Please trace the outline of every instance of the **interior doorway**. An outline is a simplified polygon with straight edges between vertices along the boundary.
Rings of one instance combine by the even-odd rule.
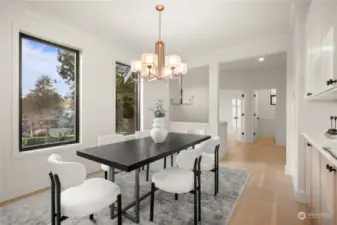
[[[245,114],[245,92],[241,90],[220,90],[220,97],[219,101],[220,105],[220,122],[227,122],[228,141],[244,141],[245,131],[245,118],[244,120]]]
[[[265,89],[263,90],[255,90],[253,93],[253,97],[252,106],[253,116],[252,125],[254,134],[253,135],[253,141],[255,142],[259,139],[264,138],[268,138],[275,139],[276,135],[276,119],[277,89]]]

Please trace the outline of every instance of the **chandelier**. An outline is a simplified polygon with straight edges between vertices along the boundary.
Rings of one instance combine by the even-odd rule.
[[[141,55],[141,60],[135,60],[131,61],[131,71],[137,75],[137,79],[142,78],[146,78],[150,80],[179,79],[183,75],[187,73],[187,64],[182,61],[180,56],[174,54],[172,55],[165,56],[164,51],[165,53],[165,45],[161,38],[161,14],[164,10],[164,5],[157,5],[156,9],[159,13],[159,38],[155,45],[155,54],[151,53],[145,53]]]

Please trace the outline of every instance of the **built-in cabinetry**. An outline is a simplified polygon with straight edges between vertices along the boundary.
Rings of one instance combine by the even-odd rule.
[[[337,216],[336,212],[337,208],[337,175],[336,171],[337,167],[337,160],[332,157],[329,153],[323,152],[324,150],[315,146],[309,142],[307,142],[306,155],[306,194],[307,194],[309,210],[307,216],[312,224],[325,225],[337,225]]]
[[[336,47],[337,39],[337,0],[312,0],[308,12],[305,29],[306,37],[306,65],[305,90],[306,98],[320,100],[320,99],[325,100],[337,99],[337,51]]]

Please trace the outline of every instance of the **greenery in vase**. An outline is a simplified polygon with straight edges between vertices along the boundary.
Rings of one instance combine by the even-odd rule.
[[[159,100],[156,104],[156,106],[154,110],[153,110],[155,118],[161,118],[165,117],[166,113],[166,112],[163,106],[163,100]]]

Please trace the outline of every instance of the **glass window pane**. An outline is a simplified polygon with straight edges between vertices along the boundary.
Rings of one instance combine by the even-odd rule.
[[[236,106],[233,106],[232,109],[232,125],[235,129],[236,127],[236,115],[237,117],[236,112]]]
[[[20,109],[21,113],[20,118],[20,150],[23,151],[65,144],[75,143],[79,142],[79,110],[78,106],[79,96],[78,75],[79,77],[79,51],[61,46],[57,44],[42,40],[20,33],[20,103]]]
[[[127,135],[128,134],[134,134],[140,127],[140,107],[139,100],[140,102],[139,93],[139,88],[140,86],[138,82],[134,80],[132,76],[129,76],[128,72],[129,72],[131,66],[116,62],[116,67],[116,133]]]

